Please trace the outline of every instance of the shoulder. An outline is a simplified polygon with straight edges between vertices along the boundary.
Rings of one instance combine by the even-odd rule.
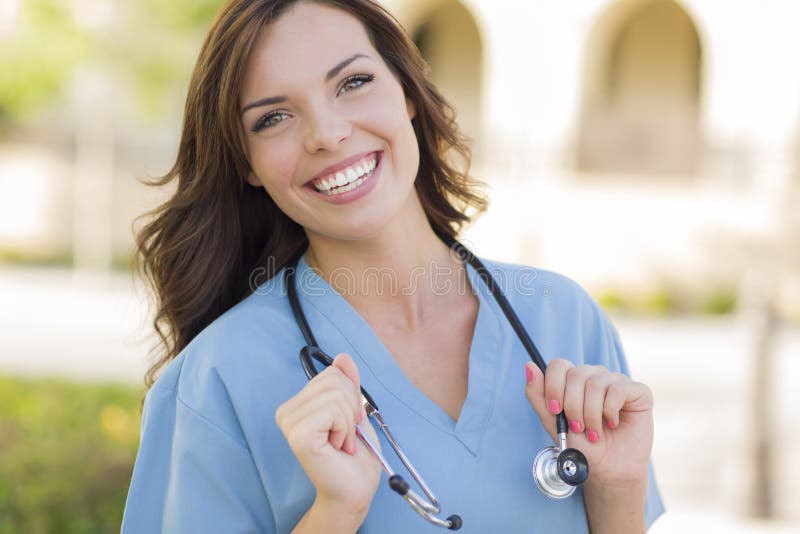
[[[538,267],[515,263],[503,262],[492,260],[482,260],[488,271],[492,274],[501,290],[512,303],[517,302],[526,307],[533,306],[551,311],[561,309],[587,316],[598,318],[600,315],[605,319],[605,314],[596,301],[585,288],[568,276],[549,270]]]
[[[482,261],[495,279],[498,285],[545,357],[569,357],[577,363],[596,363],[605,365],[615,370],[621,370],[625,366],[617,331],[607,314],[585,288],[569,277],[554,271],[527,265],[489,260]]]
[[[242,434],[241,419],[244,410],[248,410],[256,391],[275,391],[271,384],[281,379],[283,362],[294,360],[275,356],[297,350],[299,333],[285,295],[281,299],[281,282],[269,287],[260,284],[254,292],[224,313],[205,328],[169,363],[152,387],[147,397],[160,398],[170,391],[174,403],[193,412],[243,444],[246,440]]]

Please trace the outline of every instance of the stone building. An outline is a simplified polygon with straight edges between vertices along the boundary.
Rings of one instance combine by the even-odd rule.
[[[566,2],[499,0],[395,0],[388,3],[430,61],[434,79],[458,109],[461,126],[475,139],[475,174],[491,184],[496,207],[470,234],[479,253],[508,258],[562,271],[589,285],[651,286],[660,282],[732,281],[748,269],[798,273],[797,259],[780,252],[795,246],[789,229],[796,224],[800,120],[800,31],[800,4],[791,0],[716,2],[697,0],[577,0]],[[766,265],[754,267],[754,258]]]

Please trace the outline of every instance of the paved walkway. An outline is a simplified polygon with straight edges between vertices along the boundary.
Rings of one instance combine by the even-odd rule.
[[[752,360],[753,328],[744,318],[646,320],[615,318],[634,376],[652,387],[656,400],[656,436],[653,455],[657,474],[669,511],[652,530],[653,534],[722,532],[734,534],[780,534],[800,531],[800,390],[800,330],[782,329],[777,345],[776,380],[771,403],[775,453],[781,455],[782,464],[773,466],[779,497],[775,506],[783,521],[764,523],[746,519],[752,475],[750,470],[752,387],[748,379],[755,364]],[[101,278],[61,270],[0,268],[0,372],[32,376],[52,375],[91,381],[114,380],[141,384],[150,342],[145,300],[134,287],[129,276],[116,274]]]

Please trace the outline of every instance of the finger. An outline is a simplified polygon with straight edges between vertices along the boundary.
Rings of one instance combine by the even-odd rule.
[[[566,360],[557,358],[552,360],[547,366],[545,374],[545,394],[548,410],[552,414],[557,415],[563,410],[567,371],[575,365]]]
[[[356,418],[360,412],[361,404],[360,379],[359,373],[356,365],[352,357],[345,353],[339,353],[331,366],[341,371],[352,383],[354,387],[354,392],[356,396],[357,403],[354,407],[354,414]]]
[[[608,372],[592,375],[586,380],[584,396],[584,420],[586,428],[586,437],[592,443],[598,443],[603,437],[603,413],[606,395],[608,389],[611,384],[619,380],[616,376]]]
[[[357,437],[355,433],[355,420],[360,419],[361,411],[361,404],[360,381],[359,373],[356,365],[351,356],[345,353],[340,353],[335,358],[332,367],[338,369],[350,380],[354,387],[353,390],[356,397],[356,403],[352,408],[352,415],[353,423],[352,427],[348,432],[345,445],[345,450],[351,454],[355,454],[356,448]]]
[[[555,442],[556,436],[556,418],[548,409],[545,394],[545,382],[543,373],[534,363],[528,362],[525,367],[526,369],[526,384],[525,393],[532,407],[538,416],[543,426]]]
[[[627,381],[624,388],[626,399],[621,412],[643,412],[652,411],[654,401],[652,391],[648,386],[642,383],[634,381]]]
[[[339,450],[341,446],[342,429],[347,425],[346,418],[346,412],[334,404],[328,404],[309,411],[304,417],[289,421],[289,423],[281,428],[291,448],[299,458],[306,454],[318,452],[329,446]]]
[[[354,422],[350,415],[350,413],[346,406],[337,405],[329,407],[329,416],[331,419],[328,441],[336,450],[343,450],[351,455],[353,451],[353,442],[349,435],[354,432]]]
[[[354,405],[360,401],[352,382],[338,367],[329,366],[322,370],[315,376],[293,397],[286,402],[287,407],[291,408],[308,403],[321,396],[323,391],[332,388],[339,388],[348,393],[352,398]]]
[[[613,429],[619,425],[620,419],[620,412],[626,400],[626,385],[629,381],[627,377],[621,375],[618,380],[610,385],[606,393],[603,409],[603,417],[608,428]]]
[[[324,389],[303,403],[297,403],[289,410],[284,406],[278,409],[285,411],[280,414],[279,426],[286,436],[295,435],[299,432],[309,440],[307,443],[297,443],[296,446],[319,450],[328,442],[337,450],[344,448],[349,453],[353,447],[353,442],[346,442],[348,429],[352,427],[354,435],[355,419],[352,414],[352,392],[346,390],[331,380],[332,386]],[[350,383],[348,379],[343,377],[341,379]],[[346,426],[342,427],[342,420]]]
[[[599,373],[604,372],[604,368],[586,365],[581,365],[567,370],[564,397],[564,404],[563,408],[569,424],[570,430],[575,433],[579,433],[585,431],[584,404],[584,398],[586,382],[590,377]]]
[[[358,390],[360,386],[359,372],[355,363],[351,356],[345,353],[340,353],[335,357],[331,367],[337,368],[346,376],[348,377],[355,386],[356,390]]]
[[[352,412],[353,394],[349,387],[344,387],[343,383],[350,384],[349,380],[344,377],[337,378],[331,375],[327,381],[320,380],[313,389],[313,394],[300,399],[295,398],[285,404],[285,410],[282,415],[281,426],[290,427],[311,416],[316,412],[324,412],[329,406],[338,405],[343,411]],[[329,431],[329,426],[324,429]],[[299,393],[296,397],[300,397]]]

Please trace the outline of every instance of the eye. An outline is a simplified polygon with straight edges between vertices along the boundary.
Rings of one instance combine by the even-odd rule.
[[[358,88],[374,80],[374,75],[357,74],[347,78],[343,81],[337,94],[341,94]]]
[[[272,111],[262,116],[255,124],[252,129],[252,132],[257,133],[263,129],[273,127],[289,117],[289,115],[281,111]]]

